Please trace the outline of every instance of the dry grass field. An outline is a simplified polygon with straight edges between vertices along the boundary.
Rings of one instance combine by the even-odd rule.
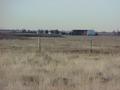
[[[120,90],[120,37],[100,36],[92,37],[93,39],[93,45],[92,52],[90,52],[90,42],[89,37],[80,37],[72,36],[74,37],[52,38],[41,38],[41,52],[38,51],[38,43],[37,38],[15,39],[4,39],[0,40],[0,90]]]

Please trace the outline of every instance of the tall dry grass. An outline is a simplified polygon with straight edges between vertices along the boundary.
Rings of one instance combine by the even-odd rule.
[[[90,49],[90,45],[89,38],[87,37],[66,37],[62,38],[42,38],[42,42],[41,44],[42,48],[42,52],[38,52],[37,43],[37,38],[31,38],[23,40],[13,39],[15,40],[0,40],[0,90],[120,90],[120,41],[120,37],[94,37],[93,44],[93,51],[91,54]]]

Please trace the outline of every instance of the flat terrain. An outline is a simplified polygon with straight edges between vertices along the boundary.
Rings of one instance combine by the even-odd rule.
[[[73,36],[72,37],[68,36],[70,37],[54,38],[41,38],[40,43],[40,47],[38,50],[38,40],[37,38],[33,38],[11,39],[4,39],[0,40],[0,90],[120,90],[120,37],[106,36],[87,37],[83,36],[77,36],[79,37]],[[93,39],[92,44],[92,51],[91,48],[91,38]]]

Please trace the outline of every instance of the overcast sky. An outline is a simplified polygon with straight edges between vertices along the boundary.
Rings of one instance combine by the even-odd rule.
[[[20,28],[33,29],[63,29],[67,30],[76,29],[94,29],[98,31],[110,31],[120,29],[120,0],[0,0],[0,28],[11,28],[18,29],[16,28],[22,29]]]

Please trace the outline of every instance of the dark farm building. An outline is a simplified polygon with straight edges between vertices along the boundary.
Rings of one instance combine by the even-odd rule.
[[[88,36],[92,36],[96,35],[96,32],[93,30],[72,30],[71,35],[79,35]]]

